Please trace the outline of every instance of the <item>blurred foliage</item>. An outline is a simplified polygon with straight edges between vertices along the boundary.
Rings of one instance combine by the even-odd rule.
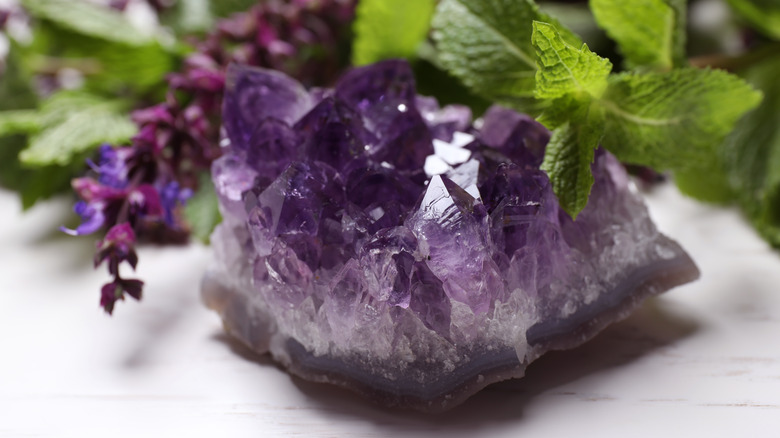
[[[185,217],[190,227],[190,232],[200,241],[207,244],[209,243],[211,234],[216,226],[222,219],[219,209],[218,201],[215,189],[209,173],[204,171],[199,177],[199,190],[192,198],[188,200],[184,212]]]
[[[70,180],[85,169],[84,161],[100,143],[128,140],[137,129],[128,117],[129,111],[147,102],[158,102],[164,95],[164,77],[178,66],[186,49],[165,34],[161,28],[149,33],[136,28],[121,12],[81,0],[23,0],[21,4],[30,16],[29,37],[19,41],[12,39],[10,49],[0,81],[0,185],[19,192],[24,208],[28,208],[39,200],[68,189]]]
[[[764,92],[764,99],[761,105],[742,119],[735,129],[722,145],[721,152],[722,163],[729,173],[731,187],[735,190],[737,200],[757,229],[773,246],[780,248],[780,82],[777,78],[780,71],[780,47],[775,55],[741,70],[740,74],[753,85]]]
[[[163,12],[160,18],[162,23],[172,29],[178,34],[183,34],[204,33],[213,27],[217,19],[227,17],[235,13],[247,10],[253,5],[258,3],[258,0],[178,0],[170,10]]]

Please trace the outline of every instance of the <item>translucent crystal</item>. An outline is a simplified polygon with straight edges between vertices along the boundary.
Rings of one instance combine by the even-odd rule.
[[[314,90],[310,96],[298,83],[275,72],[232,65],[224,105],[226,152],[214,165],[213,175],[224,220],[212,237],[217,261],[204,280],[203,296],[207,304],[221,314],[228,332],[258,352],[268,352],[291,372],[308,379],[349,387],[384,404],[435,412],[448,409],[492,382],[523,375],[525,367],[547,350],[578,346],[609,324],[626,316],[645,298],[696,278],[699,271],[680,247],[657,231],[619,162],[599,148],[592,166],[595,182],[588,205],[574,222],[559,206],[546,175],[539,168],[550,133],[530,117],[493,106],[475,126],[466,107],[440,107],[434,99],[416,95],[413,76],[406,62],[389,61],[352,70],[331,90]]]

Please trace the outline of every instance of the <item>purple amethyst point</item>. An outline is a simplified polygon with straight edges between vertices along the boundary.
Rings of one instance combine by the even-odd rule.
[[[312,107],[312,103],[308,93],[298,82],[277,71],[232,64],[228,67],[223,105],[223,122],[227,136],[237,149],[246,149],[251,136],[257,126],[266,118],[274,118],[291,125]]]

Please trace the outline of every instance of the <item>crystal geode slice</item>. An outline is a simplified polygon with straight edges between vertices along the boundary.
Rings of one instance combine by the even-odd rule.
[[[349,387],[381,403],[427,411],[441,411],[453,407],[492,382],[522,376],[527,365],[548,350],[576,347],[611,323],[627,316],[643,299],[699,277],[697,268],[680,246],[658,232],[620,164],[606,151],[598,150],[592,168],[595,179],[589,203],[575,221],[559,207],[546,174],[539,169],[550,133],[532,118],[495,106],[473,123],[468,108],[454,105],[441,108],[435,99],[417,96],[412,71],[404,61],[388,61],[348,72],[333,89],[306,91],[299,83],[277,72],[234,65],[229,68],[224,106],[225,153],[211,169],[224,220],[211,237],[217,261],[204,280],[203,297],[208,306],[220,313],[228,332],[259,353],[268,352],[289,371],[304,378]]]

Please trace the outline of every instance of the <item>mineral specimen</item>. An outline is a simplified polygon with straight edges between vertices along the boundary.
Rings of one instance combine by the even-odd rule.
[[[592,168],[595,180],[589,203],[575,221],[559,207],[546,174],[539,168],[550,133],[532,118],[495,106],[473,124],[469,109],[457,105],[440,108],[435,99],[417,96],[412,72],[404,61],[389,61],[349,71],[333,89],[308,91],[281,73],[235,65],[230,67],[224,106],[225,155],[215,162],[212,171],[224,220],[212,237],[217,262],[204,280],[203,300],[220,314],[229,333],[258,352],[268,352],[289,371],[304,378],[348,387],[387,405],[435,412],[449,409],[492,382],[522,376],[527,365],[548,350],[574,347],[586,341],[607,325],[628,315],[645,298],[696,278],[699,272],[684,250],[657,231],[619,162],[606,151],[598,150]]]

